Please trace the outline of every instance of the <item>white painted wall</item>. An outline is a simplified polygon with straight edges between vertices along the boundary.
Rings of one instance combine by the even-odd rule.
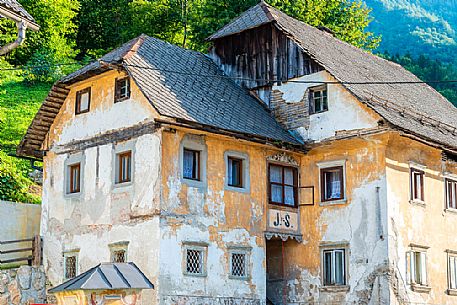
[[[304,140],[320,141],[334,136],[337,131],[350,130],[377,127],[377,120],[373,115],[369,114],[359,101],[346,89],[342,85],[336,84],[328,84],[328,111],[320,113],[313,114],[309,116],[309,126],[304,126],[296,130]],[[280,85],[273,86],[273,90],[277,90],[283,93],[283,99],[289,103],[295,103],[299,102],[305,98],[307,103],[308,88],[320,85],[315,83],[310,84],[291,82],[290,81],[317,81],[330,82],[335,80],[327,71],[321,71],[316,73],[296,78],[284,83]]]

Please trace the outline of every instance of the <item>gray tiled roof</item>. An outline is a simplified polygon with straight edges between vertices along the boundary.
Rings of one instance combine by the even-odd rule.
[[[64,291],[85,290],[107,290],[130,289],[153,289],[154,285],[150,282],[139,268],[133,263],[103,263],[92,268],[76,277],[65,282],[49,290],[50,293],[55,293]]]
[[[311,57],[338,80],[344,82],[417,82],[421,80],[399,65],[386,60],[344,42],[323,31],[288,16],[282,12],[262,2],[247,11],[208,39],[216,39],[242,31],[241,25],[246,25],[246,29],[253,28],[265,23],[266,18],[287,34]],[[344,86],[361,101],[373,109],[386,120],[400,129],[417,136],[422,137],[453,148],[457,149],[457,109],[435,90],[428,85],[422,84],[345,84]]]
[[[21,17],[34,24],[35,24],[35,20],[34,19],[22,6],[18,1],[14,0],[0,0],[0,7],[1,7]]]

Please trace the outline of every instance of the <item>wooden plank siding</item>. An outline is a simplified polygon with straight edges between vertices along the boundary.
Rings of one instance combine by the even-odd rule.
[[[267,24],[259,27],[219,39],[215,40],[210,55],[216,63],[220,65],[226,74],[232,77],[241,78],[236,82],[240,85],[248,89],[257,91],[258,95],[269,97],[273,80],[279,80],[279,83],[284,82],[290,79],[314,73],[324,69],[315,62],[306,54],[302,50],[297,44],[282,32],[278,30],[274,24]]]

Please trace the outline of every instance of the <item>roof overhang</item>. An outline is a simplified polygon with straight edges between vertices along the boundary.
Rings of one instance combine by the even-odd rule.
[[[13,11],[0,6],[0,15],[10,19],[16,22],[24,22],[28,28],[34,31],[38,31],[40,28],[40,26],[34,22],[31,21],[21,16]]]

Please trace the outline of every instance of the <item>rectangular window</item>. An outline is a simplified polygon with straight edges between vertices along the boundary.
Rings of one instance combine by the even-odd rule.
[[[64,273],[65,279],[71,279],[77,276],[77,256],[75,255],[65,255],[64,258]]]
[[[319,87],[310,88],[310,101],[309,110],[310,114],[318,113],[327,111],[328,109],[327,89],[326,86],[317,86]]]
[[[81,178],[81,167],[80,163],[78,163],[69,166],[69,177],[68,181],[69,185],[68,190],[69,193],[78,193],[80,192]]]
[[[243,175],[243,160],[238,158],[230,157],[229,155],[228,160],[228,185],[233,187],[237,187],[239,188],[243,187],[243,183],[242,179]]]
[[[325,168],[321,168],[321,198],[322,202],[328,201],[339,200],[344,199],[344,171],[343,166],[335,166],[337,167]]]
[[[447,179],[445,180],[446,190],[446,194],[447,208],[450,209],[457,209],[457,181],[451,180],[452,179]]]
[[[275,204],[294,207],[297,207],[298,172],[296,168],[284,166],[269,164],[269,187],[270,191],[269,198],[271,204]]]
[[[457,290],[457,256],[455,255],[451,255],[448,257],[449,261],[449,268],[448,272],[449,278],[449,289],[453,290]]]
[[[425,201],[424,200],[424,171],[419,170],[412,168],[411,169],[410,174],[411,194],[411,200]]]
[[[410,254],[410,263],[411,283],[423,286],[427,286],[426,257],[426,252],[424,251],[411,251]]]
[[[248,276],[247,269],[247,254],[244,252],[232,252],[230,256],[230,274],[232,277],[239,278],[244,278]]]
[[[203,251],[204,250],[187,248],[186,251],[186,272],[187,274],[196,275],[203,275]]]
[[[186,179],[196,180],[200,180],[200,151],[191,150],[187,149],[184,149],[183,156],[183,177]]]
[[[346,285],[346,280],[345,276],[346,272],[345,267],[345,249],[333,249],[329,250],[323,250],[323,268],[324,286],[331,286]]]
[[[129,152],[125,152],[117,154],[118,170],[116,182],[119,183],[124,183],[129,182],[131,181],[132,155],[131,151],[127,151]]]
[[[84,89],[77,92],[76,95],[75,114],[80,114],[84,113],[89,112],[90,108],[91,90],[90,86],[89,88]]]
[[[129,77],[124,77],[126,78],[116,79],[115,86],[115,103],[123,101],[130,98],[130,81]]]

